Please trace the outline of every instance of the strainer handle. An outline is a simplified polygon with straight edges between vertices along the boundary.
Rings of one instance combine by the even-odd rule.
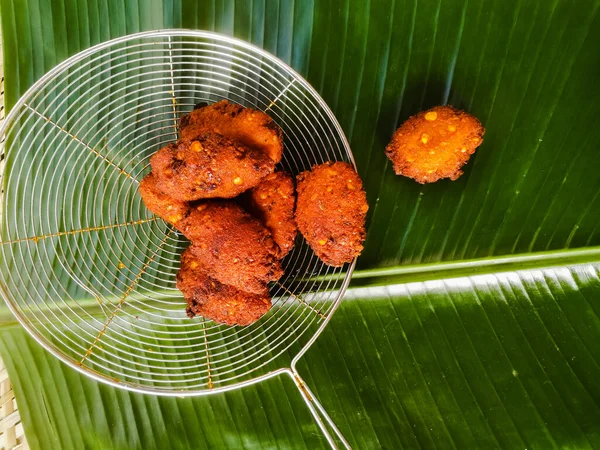
[[[300,376],[295,369],[291,369],[289,373],[293,379],[309,409],[326,438],[332,449],[337,449],[341,447],[336,442],[329,429],[333,431],[345,449],[351,450],[351,447],[341,432],[337,427],[313,393],[308,387],[304,380]]]

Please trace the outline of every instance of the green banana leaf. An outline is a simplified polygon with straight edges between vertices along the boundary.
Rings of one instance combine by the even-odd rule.
[[[301,361],[299,370],[352,445],[357,448],[550,448],[591,448],[600,447],[600,375],[597,346],[600,330],[599,248],[600,130],[596,123],[600,113],[599,1],[448,0],[309,2],[265,1],[0,0],[7,109],[44,73],[69,56],[104,40],[140,31],[176,27],[222,32],[254,43],[289,63],[317,89],[339,120],[349,140],[369,197],[368,237],[351,290],[321,337]],[[291,380],[275,379],[231,393],[195,399],[165,399],[124,392],[89,380],[52,358],[18,328],[4,308],[0,350],[11,376],[29,444],[34,448],[317,448],[327,445]],[[479,116],[487,130],[482,144],[459,180],[424,186],[394,175],[382,151],[398,124],[420,110],[445,102]]]
[[[600,443],[600,348],[597,344],[600,333],[600,265],[586,265],[571,269],[562,268],[390,286],[351,289],[326,330],[302,360],[298,368],[354,448],[597,448]],[[27,438],[32,448],[118,449],[133,448],[327,448],[325,442],[291,380],[278,378],[228,393],[190,399],[165,398],[131,393],[94,382],[63,364],[40,347],[19,327],[0,333],[0,350],[11,376]]]

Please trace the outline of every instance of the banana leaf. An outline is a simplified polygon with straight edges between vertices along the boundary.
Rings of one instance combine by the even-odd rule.
[[[306,78],[332,108],[351,144],[369,198],[368,237],[351,290],[325,331],[301,362],[300,371],[352,445],[357,448],[451,447],[470,448],[594,448],[600,446],[600,374],[596,345],[600,336],[598,266],[600,187],[598,140],[600,53],[599,1],[450,0],[306,2],[266,1],[0,0],[7,110],[44,73],[69,56],[102,41],[139,31],[176,27],[215,31],[244,39],[276,55]],[[52,358],[17,327],[4,308],[0,350],[12,379],[28,440],[33,448],[315,448],[327,445],[290,380],[276,379],[235,392],[196,399],[165,399],[124,392],[89,380]],[[446,102],[478,116],[487,130],[482,144],[457,181],[443,181],[425,186],[395,175],[382,151],[398,124],[422,109]]]
[[[583,265],[576,268],[547,269],[376,287],[350,289],[330,325],[302,360],[299,370],[354,448],[596,448],[600,443],[600,379],[598,375],[600,323],[600,265]],[[131,448],[328,448],[293,383],[287,378],[278,378],[232,392],[191,399],[166,398],[132,393],[100,384],[76,372],[46,352],[19,327],[0,332],[0,348],[11,377],[29,444],[34,448],[116,449]]]

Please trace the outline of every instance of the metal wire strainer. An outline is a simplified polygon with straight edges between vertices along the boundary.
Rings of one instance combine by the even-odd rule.
[[[12,109],[0,134],[5,138],[1,232],[1,288],[4,299],[19,321],[41,345],[70,366],[102,382],[138,392],[182,396],[222,392],[282,374],[291,374],[330,443],[335,445],[323,418],[344,444],[348,444],[296,372],[295,364],[325,327],[347,287],[355,264],[337,270],[321,263],[302,239],[284,261],[285,276],[271,287],[274,308],[258,322],[248,327],[226,327],[207,320],[186,318],[184,300],[174,284],[180,253],[188,244],[174,229],[147,211],[137,191],[139,181],[149,172],[148,159],[156,150],[178,138],[177,119],[200,102],[210,103],[224,99],[268,112],[284,131],[285,151],[281,166],[295,175],[317,163],[333,160],[353,161],[349,145],[335,117],[313,88],[286,64],[254,46],[232,38],[205,32],[173,30],[137,34],[100,44],[65,61],[34,84]]]

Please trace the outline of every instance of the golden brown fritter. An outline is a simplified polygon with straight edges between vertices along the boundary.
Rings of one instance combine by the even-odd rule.
[[[392,162],[395,173],[411,178],[422,184],[435,182],[443,178],[449,178],[454,181],[462,175],[462,167],[483,141],[482,137],[485,131],[478,119],[468,113],[456,109],[451,106],[438,106],[411,117],[395,132],[385,151],[386,155]]]
[[[224,202],[207,201],[194,208],[188,217],[178,224],[184,236],[193,242],[191,250],[193,254],[212,277],[221,282],[245,291],[260,294],[264,291],[268,282],[277,280],[284,274],[277,257],[279,250],[271,234],[259,221],[233,202]]]
[[[179,123],[181,140],[190,140],[207,132],[216,132],[247,147],[259,150],[270,157],[274,163],[279,163],[282,157],[283,147],[283,134],[281,128],[266,113],[239,105],[229,103],[226,99],[213,104],[196,109],[181,118]]]
[[[298,228],[318,257],[327,264],[333,266],[340,266],[351,261],[361,253],[365,236],[365,222],[368,205],[360,177],[350,164],[342,162],[330,162],[314,166],[312,170],[303,172],[297,176],[297,202],[295,218]]]
[[[161,191],[156,184],[156,179],[151,172],[139,183],[139,191],[146,207],[153,213],[175,226],[190,213],[190,206],[188,202],[175,200]]]
[[[234,287],[223,284],[210,276],[208,271],[204,270],[189,248],[181,255],[181,266],[177,276],[177,288],[182,291],[188,304],[186,311],[189,317],[199,315],[219,323],[230,325],[248,325],[253,323],[270,310],[271,300],[268,290],[255,294],[242,291]]]
[[[170,144],[160,150],[151,157],[150,162],[157,181],[157,186],[172,198],[184,201],[190,201],[206,198],[231,198],[258,184],[260,180],[274,170],[274,162],[259,150],[251,149],[215,133],[206,133],[195,137],[189,141],[180,140],[177,144]]]
[[[295,200],[295,191],[292,177],[286,172],[280,171],[271,174],[264,178],[258,185],[247,192],[243,202],[244,206],[268,228],[280,250],[279,258],[282,258],[287,255],[294,245],[297,229],[294,218]]]

